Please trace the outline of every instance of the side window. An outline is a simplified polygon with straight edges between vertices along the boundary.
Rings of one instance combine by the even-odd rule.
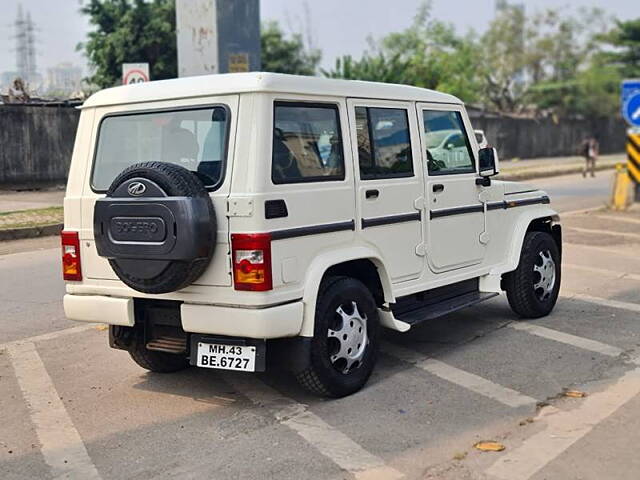
[[[362,107],[356,107],[355,112],[359,162],[361,179],[375,179],[413,176],[413,164],[407,112],[405,109]]]
[[[475,172],[475,166],[471,148],[465,132],[461,114],[457,112],[445,111],[432,111],[424,110],[423,115],[428,171],[430,175],[437,175]]]
[[[338,107],[335,105],[276,102],[274,108],[274,121],[272,167],[272,182],[278,184],[318,181],[341,180],[345,179],[343,146],[341,136]]]

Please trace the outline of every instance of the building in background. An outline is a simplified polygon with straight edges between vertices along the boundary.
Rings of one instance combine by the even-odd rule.
[[[82,69],[68,62],[66,62],[47,69],[46,91],[48,95],[59,97],[67,97],[81,90],[82,82]]]
[[[259,0],[176,0],[177,45],[178,53],[178,76],[182,77],[209,74],[260,70],[260,23]]]

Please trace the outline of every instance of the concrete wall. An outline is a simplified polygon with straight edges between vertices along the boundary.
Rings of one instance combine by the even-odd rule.
[[[0,186],[33,186],[47,184],[65,183],[72,152],[79,115],[79,111],[75,108],[61,105],[50,106],[0,105]]]
[[[590,120],[572,119],[559,119],[555,121],[550,118],[540,119],[518,118],[485,114],[477,111],[470,111],[471,121],[475,128],[484,130],[489,143],[498,148],[500,158],[508,159],[513,158],[530,158],[579,155],[579,146],[586,136],[595,135],[600,144],[600,153],[616,153],[624,151],[626,126],[622,119],[612,118]]]
[[[21,186],[25,187],[52,184],[61,184],[65,182],[72,153],[79,113],[78,109],[68,106],[0,105],[0,189]],[[489,142],[498,147],[500,158],[529,158],[576,155],[579,144],[586,135],[595,134],[599,139],[602,153],[623,152],[626,127],[621,119],[607,119],[594,121],[580,120],[561,120],[556,123],[551,119],[533,120],[491,115],[471,110],[470,114],[474,128],[485,130]]]

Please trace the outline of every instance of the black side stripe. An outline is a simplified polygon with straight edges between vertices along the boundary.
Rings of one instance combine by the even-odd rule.
[[[371,227],[386,225],[401,223],[413,221],[420,221],[421,217],[420,211],[415,213],[404,214],[381,217],[366,219],[363,218],[361,222],[363,229]]]
[[[351,231],[355,230],[355,223],[353,219],[349,221],[327,224],[304,227],[301,227],[275,231],[271,232],[271,240],[279,240],[297,237],[342,231],[351,230]]]
[[[491,211],[492,210],[505,209],[529,205],[540,204],[549,204],[550,200],[548,196],[542,196],[542,197],[527,199],[508,201],[491,202],[487,204],[487,210]],[[481,204],[468,206],[451,208],[449,209],[433,210],[429,213],[431,219],[435,218],[468,213],[481,212],[483,211],[483,205]]]

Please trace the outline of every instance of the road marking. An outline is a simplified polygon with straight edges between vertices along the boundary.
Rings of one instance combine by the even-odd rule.
[[[598,424],[610,416],[630,400],[640,393],[640,369],[636,368],[626,373],[612,386],[604,391],[591,394],[583,400],[577,408],[569,410],[557,410],[552,414],[548,414],[543,408],[539,415],[540,421],[546,423],[545,428],[527,439],[519,446],[503,455],[484,472],[491,478],[496,478],[502,480],[526,480],[530,478],[555,459],[572,445],[586,435]]]
[[[626,238],[630,238],[640,240],[640,234],[631,233],[627,232],[618,232],[609,230],[593,229],[578,227],[565,227],[567,229],[581,233],[595,234],[600,235],[607,235],[618,236]]]
[[[640,275],[634,274],[632,273],[618,272],[611,270],[593,267],[574,264],[563,263],[561,267],[572,269],[585,271],[599,274],[603,275],[607,275],[619,279],[628,279],[633,280],[640,281]]]
[[[295,432],[313,446],[322,454],[343,469],[353,474],[358,480],[373,479],[401,479],[404,475],[400,472],[387,466],[383,460],[367,451],[347,436],[308,410],[308,406],[297,402],[285,396],[262,382],[256,376],[239,375],[230,376],[223,379],[245,396],[252,402],[267,409],[281,424],[286,426]]]
[[[559,212],[560,216],[562,217],[578,215],[588,213],[595,211],[599,211],[604,210],[605,206],[599,206],[595,207],[592,207],[584,209],[575,210],[564,212]]]
[[[640,224],[640,219],[632,218],[617,216],[611,216],[597,215],[593,218],[595,218],[603,220],[611,220],[635,224]]]
[[[613,308],[631,311],[640,313],[640,304],[636,303],[627,302],[596,297],[584,294],[575,293],[577,294],[571,294],[570,298],[579,300],[600,305],[608,307]]]
[[[536,400],[519,392],[495,383],[482,377],[457,368],[438,360],[426,357],[418,352],[385,342],[382,347],[382,351],[403,361],[411,364],[451,383],[455,384],[508,406],[516,408],[523,406],[537,404]]]
[[[101,479],[88,454],[80,435],[74,426],[33,343],[32,342],[18,343],[8,345],[8,351],[11,358],[16,377],[24,398],[29,408],[30,413],[41,447],[41,451],[45,461],[49,466],[55,479],[64,478]]]
[[[513,322],[508,324],[509,327],[517,330],[524,331],[533,335],[559,342],[604,355],[613,357],[617,357],[624,353],[622,349],[593,340],[573,335],[541,326],[519,321],[521,322]]]
[[[5,349],[9,347],[26,343],[35,343],[43,341],[46,341],[73,334],[93,329],[103,324],[87,323],[79,326],[58,330],[48,333],[17,340],[2,344],[0,344],[0,349]]]
[[[637,260],[638,256],[637,252],[622,252],[618,249],[588,245],[573,243],[564,242],[563,245],[564,248],[581,248],[594,251],[595,252],[609,253],[620,257],[620,256],[632,258]]]

